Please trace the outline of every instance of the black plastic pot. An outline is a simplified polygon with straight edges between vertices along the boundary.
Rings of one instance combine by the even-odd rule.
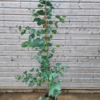
[[[55,99],[55,97],[48,96],[48,93],[46,93],[44,97],[47,98],[48,97],[52,99],[52,100],[56,100]],[[57,100],[57,97],[56,99]]]

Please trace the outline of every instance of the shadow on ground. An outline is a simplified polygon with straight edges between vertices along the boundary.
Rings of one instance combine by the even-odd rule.
[[[38,99],[41,95],[42,97],[46,94],[44,93],[0,93],[0,100],[40,100]],[[75,93],[70,94],[68,93],[69,94],[66,93],[64,94],[59,95],[57,100],[100,100],[100,94],[85,94],[83,93],[84,94],[80,93],[82,94],[78,93],[77,94]]]

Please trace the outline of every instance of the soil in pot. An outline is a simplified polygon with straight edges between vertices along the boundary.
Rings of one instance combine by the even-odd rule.
[[[48,94],[49,93],[45,94],[45,98],[47,98],[48,97],[52,99],[52,100],[56,100],[55,99],[55,97],[50,97],[52,96],[49,97]],[[57,97],[56,99],[57,100]]]

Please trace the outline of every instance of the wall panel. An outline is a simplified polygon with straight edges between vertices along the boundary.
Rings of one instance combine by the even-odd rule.
[[[56,21],[55,16],[56,15],[66,15],[67,17],[64,24],[59,23],[58,34],[54,35],[52,42],[55,45],[60,43],[61,47],[56,49],[56,52],[51,60],[51,67],[53,67],[55,62],[61,62],[65,65],[70,66],[68,73],[64,72],[65,76],[64,78],[65,82],[61,83],[63,89],[100,89],[100,0],[52,0],[52,4],[57,3],[58,7],[52,12],[53,15],[51,20]],[[30,49],[29,53],[26,48],[25,49],[21,47],[21,43],[28,39],[28,32],[23,36],[20,35],[20,33],[16,27],[16,25],[28,26],[28,25],[35,28],[35,29],[39,29],[41,28],[36,25],[37,24],[32,22],[34,18],[31,15],[32,12],[27,8],[31,8],[35,7],[37,11],[39,9],[36,5],[38,4],[38,0],[0,0],[0,89],[30,89],[37,88],[37,86],[36,86],[32,88],[27,87],[28,85],[23,83],[20,81],[16,81],[15,78],[16,75],[22,75],[24,70],[28,70],[28,71],[33,67],[37,68],[39,65],[37,61],[35,60],[31,60],[32,56],[36,55],[36,51]],[[46,85],[44,85],[40,88],[44,89]]]

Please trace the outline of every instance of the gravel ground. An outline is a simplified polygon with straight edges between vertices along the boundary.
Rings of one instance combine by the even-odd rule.
[[[44,93],[36,93],[32,92],[34,93],[0,93],[0,100],[38,100],[38,99],[41,95],[42,97],[46,94]],[[99,93],[97,94],[91,94],[77,93],[78,94],[74,93],[71,94],[67,93],[69,94],[66,93],[64,94],[62,94],[58,96],[57,100],[100,100],[100,94]]]

